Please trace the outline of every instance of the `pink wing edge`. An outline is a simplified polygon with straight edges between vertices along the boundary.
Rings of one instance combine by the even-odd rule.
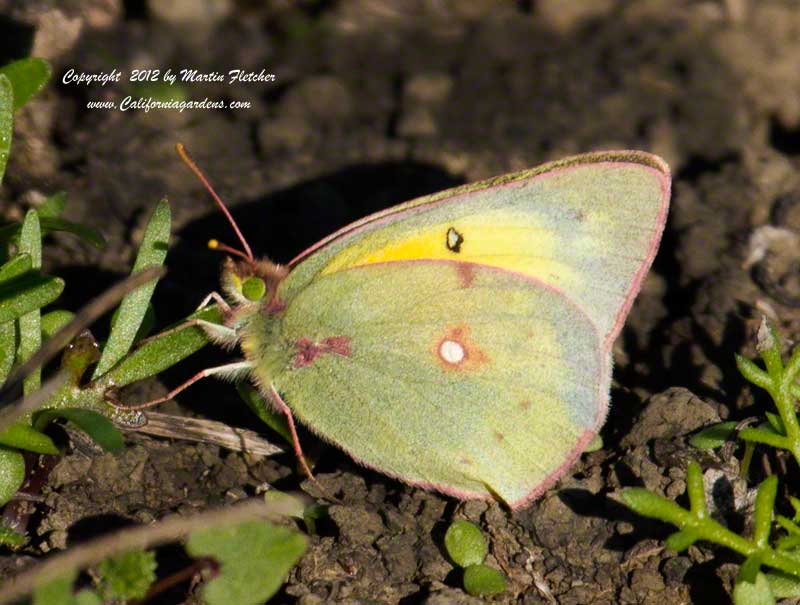
[[[634,164],[649,169],[658,180],[661,188],[661,204],[646,256],[636,272],[611,329],[605,337],[601,357],[602,371],[601,376],[606,376],[610,350],[621,329],[656,255],[666,223],[671,192],[671,176],[669,167],[663,159],[656,155],[636,150],[591,152],[544,164],[534,169],[532,176],[525,176],[494,186],[499,187],[512,187],[524,180],[545,178],[557,173],[594,163],[624,166]],[[368,216],[342,228],[302,252],[288,263],[291,269],[304,259],[337,239],[391,221],[399,214],[418,211],[431,205],[451,202],[470,196],[475,190],[461,192],[460,187],[437,194],[432,200],[413,207],[396,210],[388,209]],[[598,401],[602,403],[598,408],[594,427],[585,431],[563,463],[538,484],[524,497],[514,502],[507,503],[512,510],[519,510],[541,496],[549,489],[570,469],[602,427],[607,416],[610,376],[600,384]],[[373,469],[407,484],[442,493],[463,500],[472,499],[493,500],[492,495],[455,490],[425,482],[413,482],[381,469]],[[374,468],[355,457],[345,448],[339,444],[335,444],[359,464],[368,468]],[[493,180],[489,179],[463,187],[475,187]],[[558,290],[541,282],[546,287],[552,290]],[[524,171],[519,175],[526,175],[531,171]]]

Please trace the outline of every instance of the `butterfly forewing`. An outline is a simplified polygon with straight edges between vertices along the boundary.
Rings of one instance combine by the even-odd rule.
[[[282,294],[289,299],[318,277],[362,265],[418,259],[434,259],[478,263],[524,274],[560,290],[591,319],[609,349],[651,263],[660,238],[668,205],[670,183],[668,169],[658,157],[639,152],[608,152],[581,156],[418,199],[365,219],[342,230],[297,259],[289,279],[283,285]]]

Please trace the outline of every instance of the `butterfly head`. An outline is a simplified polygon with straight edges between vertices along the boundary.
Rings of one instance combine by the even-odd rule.
[[[288,273],[288,269],[284,266],[273,263],[267,259],[255,260],[246,259],[238,260],[228,257],[223,264],[221,280],[222,288],[227,296],[234,304],[242,306],[251,306],[255,305],[269,307],[276,304],[275,298],[278,286]]]

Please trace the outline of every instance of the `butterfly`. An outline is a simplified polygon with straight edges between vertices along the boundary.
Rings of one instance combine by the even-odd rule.
[[[203,374],[252,379],[266,400],[287,415],[299,456],[294,418],[362,464],[403,481],[462,499],[496,498],[518,509],[551,487],[596,436],[607,415],[612,366],[611,349],[654,258],[668,215],[670,172],[662,158],[639,151],[610,151],[584,154],[430,195],[378,212],[337,231],[283,266],[255,258],[232,219],[244,249],[219,246],[230,254],[222,273],[223,296],[211,295],[223,311],[225,325],[203,325],[214,342],[242,350],[243,360],[208,370]]]

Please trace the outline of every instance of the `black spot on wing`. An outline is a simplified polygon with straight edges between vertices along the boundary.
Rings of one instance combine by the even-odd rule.
[[[447,232],[445,241],[447,249],[455,253],[459,253],[464,242],[464,238],[462,234],[458,232],[454,227],[450,227]]]

